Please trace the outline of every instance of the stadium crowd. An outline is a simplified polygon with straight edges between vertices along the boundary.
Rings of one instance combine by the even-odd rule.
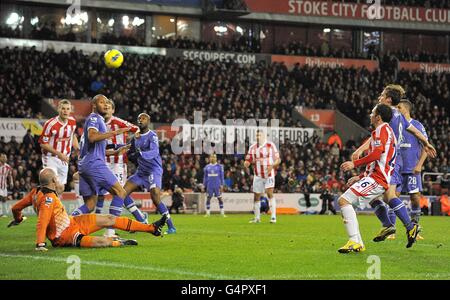
[[[86,98],[101,92],[112,98],[121,109],[118,116],[134,121],[138,113],[144,110],[152,113],[152,122],[169,123],[178,118],[186,118],[192,122],[193,112],[200,110],[204,112],[203,119],[216,118],[225,123],[225,119],[275,118],[280,120],[280,126],[303,126],[294,120],[296,107],[338,109],[363,127],[368,128],[368,116],[383,86],[392,82],[398,82],[406,88],[409,97],[415,104],[414,111],[421,113],[417,118],[424,123],[429,135],[439,152],[439,158],[426,162],[425,171],[440,172],[439,166],[448,166],[449,141],[448,132],[450,123],[447,105],[450,100],[449,84],[450,77],[449,73],[433,74],[406,71],[392,72],[388,69],[371,72],[365,69],[322,68],[297,65],[291,70],[279,63],[270,64],[239,65],[232,63],[208,62],[203,63],[159,56],[148,56],[128,55],[125,63],[120,69],[112,70],[105,67],[99,54],[85,55],[80,51],[73,50],[59,53],[53,51],[39,52],[33,49],[0,49],[4,61],[0,68],[0,117],[33,117],[42,118],[40,107],[43,98],[66,98],[73,99]],[[279,189],[285,191],[298,189],[304,176],[318,178],[335,178],[342,184],[344,179],[338,170],[339,162],[348,157],[348,149],[341,149],[336,156],[336,149],[327,149],[318,144],[294,149],[292,145],[281,149],[285,163],[281,166],[277,178]],[[204,161],[198,157],[175,157],[163,146],[161,152],[166,156],[165,165],[168,176],[165,180],[165,187],[179,186],[198,190]],[[27,176],[28,170],[37,170],[39,166],[39,150],[29,153],[23,147],[11,146],[8,151],[10,164],[16,169],[15,190],[22,188],[34,180],[36,175]],[[221,161],[225,164],[227,189],[234,191],[248,189],[251,185],[250,177],[244,176],[239,157],[224,157]],[[317,165],[303,167],[304,175],[298,163],[303,159],[309,163],[317,160]],[[329,168],[317,168],[324,161]],[[71,175],[75,170],[75,165],[71,165]],[[186,168],[185,163],[195,167]],[[312,188],[318,184],[312,181]],[[297,180],[300,184],[292,184]]]
[[[255,38],[249,38],[241,36],[229,43],[215,42],[196,41],[185,37],[179,37],[175,39],[169,38],[159,37],[157,38],[156,47],[172,48],[187,49],[193,49],[215,51],[247,52],[248,53],[261,53],[261,46],[259,41]]]

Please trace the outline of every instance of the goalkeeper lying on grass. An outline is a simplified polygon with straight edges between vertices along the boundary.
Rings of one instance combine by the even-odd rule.
[[[46,238],[49,239],[54,247],[76,246],[81,247],[114,247],[126,245],[138,245],[135,240],[116,239],[100,236],[90,236],[88,235],[101,229],[110,227],[126,231],[148,232],[156,236],[161,236],[161,232],[167,218],[164,214],[161,219],[151,224],[143,224],[125,217],[118,217],[110,215],[91,214],[69,217],[63,205],[58,197],[58,192],[62,192],[63,186],[58,182],[58,178],[53,170],[49,168],[44,168],[39,175],[40,187],[35,188],[12,208],[14,220],[9,223],[8,227],[18,225],[26,219],[20,212],[25,208],[32,205],[38,216],[36,235],[36,251],[47,251],[46,244]]]

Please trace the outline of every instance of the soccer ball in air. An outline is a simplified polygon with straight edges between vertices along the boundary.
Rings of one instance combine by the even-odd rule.
[[[119,50],[115,49],[114,49],[107,51],[104,56],[104,60],[107,67],[110,68],[119,68],[122,64],[124,59],[122,54]]]

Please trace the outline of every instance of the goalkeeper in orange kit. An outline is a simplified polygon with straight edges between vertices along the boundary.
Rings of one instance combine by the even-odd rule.
[[[161,219],[151,224],[143,224],[125,217],[118,217],[111,215],[90,214],[71,217],[70,218],[58,197],[58,192],[63,191],[63,186],[58,182],[58,178],[53,170],[49,168],[44,168],[39,175],[40,187],[35,188],[12,208],[14,219],[8,226],[9,227],[20,224],[25,219],[20,212],[25,208],[32,205],[38,216],[36,235],[36,251],[47,251],[46,244],[46,238],[49,239],[54,247],[76,246],[79,247],[114,247],[126,245],[137,245],[136,240],[114,239],[109,237],[97,236],[91,236],[89,235],[101,229],[110,227],[126,231],[148,232],[156,236],[161,236],[161,232],[167,218],[164,214]]]

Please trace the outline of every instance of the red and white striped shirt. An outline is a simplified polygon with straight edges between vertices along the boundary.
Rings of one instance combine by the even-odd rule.
[[[246,161],[248,161],[253,164],[254,174],[259,177],[266,178],[275,176],[275,171],[273,168],[269,175],[268,171],[268,167],[273,165],[276,160],[280,158],[278,150],[275,144],[271,142],[267,142],[260,146],[256,143],[251,146],[250,147],[246,157]]]
[[[110,131],[114,131],[123,128],[131,127],[131,132],[137,132],[139,128],[129,122],[114,116],[113,116],[106,122],[107,130]],[[127,142],[127,138],[128,134],[126,132],[119,135],[116,135],[106,141],[108,144],[121,145],[125,145]],[[126,154],[114,154],[116,155],[107,156],[107,163],[127,163],[127,158]]]
[[[388,123],[383,123],[376,128],[371,134],[371,142],[369,150],[369,154],[375,151],[382,151],[381,155],[379,159],[368,164],[364,175],[372,177],[375,181],[386,189],[388,188],[391,176],[394,169],[396,158],[396,143],[397,143],[395,135]]]
[[[39,144],[48,144],[54,149],[66,155],[66,156],[70,156],[71,151],[73,142],[73,137],[77,127],[75,118],[69,117],[65,124],[60,121],[59,116],[55,116],[57,117],[52,118],[45,122],[42,133],[39,139]],[[50,156],[56,156],[51,153],[47,151],[42,150],[43,155]]]
[[[0,166],[0,190],[7,190],[8,184],[8,179],[12,174],[11,175],[12,169],[7,163],[4,164]]]

